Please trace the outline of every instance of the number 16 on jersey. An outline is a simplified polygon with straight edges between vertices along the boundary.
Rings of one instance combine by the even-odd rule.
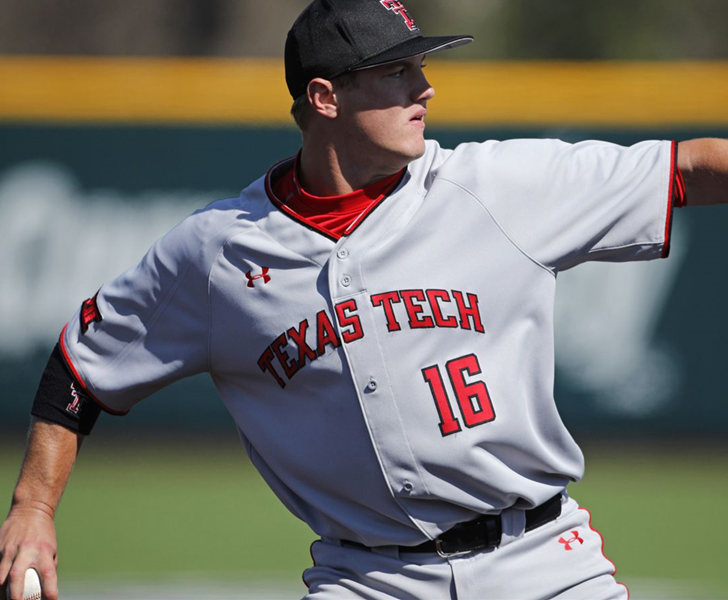
[[[482,372],[476,355],[470,354],[447,361],[443,370],[440,365],[432,365],[421,370],[422,374],[431,391],[440,420],[439,427],[442,435],[446,436],[463,430],[460,421],[455,415],[454,404],[458,407],[463,424],[469,428],[495,420],[495,412],[485,382],[473,378]],[[447,373],[448,388],[443,372]]]

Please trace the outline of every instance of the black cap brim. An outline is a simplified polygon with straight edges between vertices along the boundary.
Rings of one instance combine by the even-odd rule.
[[[440,36],[426,37],[422,36],[409,39],[375,56],[366,59],[347,69],[346,71],[353,71],[370,68],[402,60],[423,54],[428,54],[457,47],[472,42],[474,38],[468,35],[463,35],[459,36]]]

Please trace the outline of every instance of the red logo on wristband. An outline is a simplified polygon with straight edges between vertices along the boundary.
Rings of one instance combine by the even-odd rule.
[[[67,405],[66,410],[67,411],[75,415],[78,415],[82,399],[82,398],[75,388],[75,384],[71,383],[70,387],[71,393],[72,398],[73,396],[73,401]]]

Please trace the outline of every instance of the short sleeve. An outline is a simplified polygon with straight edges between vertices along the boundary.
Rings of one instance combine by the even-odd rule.
[[[208,268],[193,228],[187,220],[154,244],[138,265],[101,287],[95,296],[86,300],[64,328],[60,340],[64,358],[76,377],[99,404],[111,413],[125,413],[138,401],[175,380],[207,370],[208,359],[208,327],[209,317],[207,285]]]
[[[476,173],[468,184],[509,238],[533,259],[553,270],[562,270],[589,260],[621,261],[650,259],[668,255],[671,218],[675,144],[669,141],[646,141],[627,147],[600,141],[588,141],[572,144],[557,140],[513,140],[481,144],[466,151],[476,153],[470,159]]]

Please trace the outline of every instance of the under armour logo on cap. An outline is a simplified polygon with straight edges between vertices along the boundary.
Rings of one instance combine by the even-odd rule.
[[[288,33],[285,49],[285,61],[286,81],[292,97],[296,98],[305,93],[309,81],[316,77],[331,79],[346,72],[358,70],[458,46],[472,41],[472,36],[467,35],[432,37],[424,37],[409,12],[400,0],[314,0],[298,17]]]

